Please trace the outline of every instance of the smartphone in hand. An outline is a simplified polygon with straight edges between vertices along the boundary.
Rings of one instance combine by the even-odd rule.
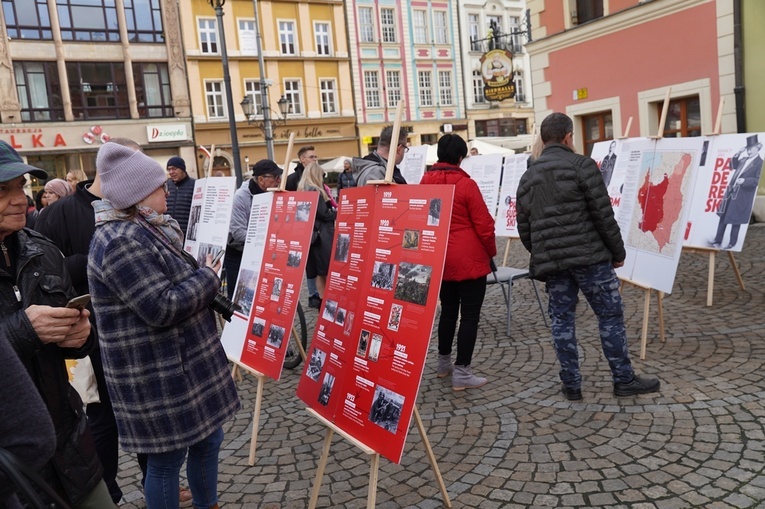
[[[71,299],[66,305],[67,308],[72,308],[82,310],[87,306],[90,301],[90,294],[85,294]]]
[[[225,250],[222,249],[218,251],[214,257],[211,262],[211,265],[214,266],[221,260],[225,253]]]

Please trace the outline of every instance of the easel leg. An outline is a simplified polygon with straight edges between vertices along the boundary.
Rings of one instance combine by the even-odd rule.
[[[368,491],[368,496],[367,509],[374,509],[376,502],[376,494],[379,470],[379,465],[380,457],[379,453],[371,454],[370,469],[370,475]]]
[[[315,509],[319,495],[324,472],[328,458],[332,438],[334,431],[328,427],[322,450],[322,455],[319,462],[316,475],[309,505],[309,509]]]
[[[424,446],[440,489],[446,507],[451,508],[452,506],[443,478],[438,467],[437,462],[428,438],[417,407],[415,404],[414,409],[414,416],[417,427],[423,440]]]
[[[641,338],[640,359],[643,360],[645,359],[647,343],[647,336],[649,316],[650,302],[650,297],[651,289],[645,289],[644,302],[644,313]]]
[[[658,313],[660,341],[663,343],[665,342],[664,319],[663,316],[663,302],[664,292],[660,291],[657,291],[657,299]]]
[[[503,259],[503,266],[507,266],[509,255],[509,251],[511,239],[509,237],[506,242],[506,244]]]
[[[298,347],[299,352],[304,362],[305,361],[306,361],[307,356],[300,339],[300,336],[296,328],[293,325],[292,332],[293,336]]]
[[[728,254],[731,265],[732,266],[737,280],[741,289],[745,291],[745,286],[733,253],[732,251],[728,251]]]
[[[237,382],[241,382],[243,379],[241,372],[238,365],[234,364],[232,368],[231,375],[235,383]]]
[[[259,425],[259,421],[263,392],[263,386],[265,382],[265,377],[262,375],[257,375],[257,386],[255,406],[253,414],[252,434],[251,438],[250,451],[248,463],[252,467],[255,462],[255,455]]]
[[[713,250],[709,252],[708,284],[707,287],[707,301],[706,305],[709,307],[713,305],[714,278],[715,272],[715,253],[717,253]]]

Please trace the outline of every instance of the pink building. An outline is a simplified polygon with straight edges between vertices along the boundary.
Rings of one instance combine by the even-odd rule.
[[[736,132],[736,109],[734,91],[736,81],[733,28],[733,1],[721,0],[530,0],[534,42],[527,46],[530,55],[536,124],[553,111],[565,112],[575,120],[575,141],[581,152],[589,153],[594,142],[623,136],[628,123],[632,120],[628,137],[657,135],[663,103],[669,90],[669,111],[664,127],[664,136],[694,136],[711,133],[716,123],[720,101],[724,99],[721,121],[721,132]]]

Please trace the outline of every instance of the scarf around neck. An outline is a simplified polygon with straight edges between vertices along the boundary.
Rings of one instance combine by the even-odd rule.
[[[104,199],[92,202],[95,210],[95,214],[96,228],[109,222],[118,221],[131,221],[144,227],[148,226],[150,230],[160,234],[161,238],[175,249],[183,251],[183,246],[184,238],[183,233],[177,221],[168,214],[160,214],[148,207],[144,206],[136,206],[137,210],[137,214],[132,217],[121,210],[115,209],[108,200]]]

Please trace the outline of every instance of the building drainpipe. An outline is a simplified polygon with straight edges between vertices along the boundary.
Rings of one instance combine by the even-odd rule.
[[[735,83],[734,89],[736,113],[736,124],[738,133],[747,133],[744,76],[743,60],[742,19],[742,0],[734,0],[733,4],[734,42],[734,61]]]

